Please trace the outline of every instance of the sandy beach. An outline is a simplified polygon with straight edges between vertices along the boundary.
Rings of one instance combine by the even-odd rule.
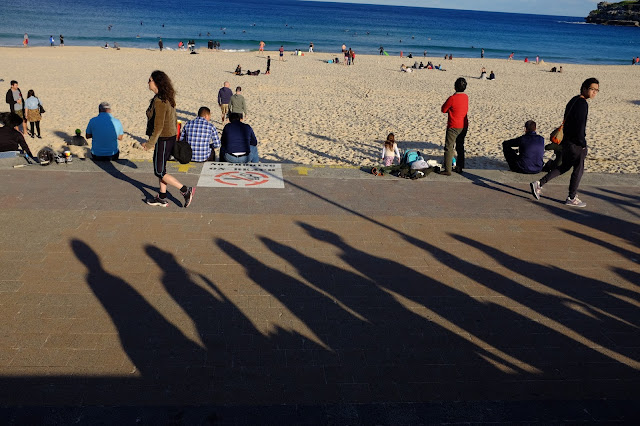
[[[579,91],[580,84],[587,77],[600,79],[600,93],[590,104],[587,138],[590,150],[586,163],[587,172],[640,173],[640,66],[584,65],[549,63],[542,65],[495,59],[402,58],[398,57],[357,55],[353,67],[323,63],[338,54],[317,53],[294,56],[286,51],[285,62],[278,62],[278,52],[215,52],[200,48],[196,56],[188,52],[65,46],[67,47],[1,48],[0,87],[7,91],[10,80],[17,80],[24,95],[32,88],[47,110],[41,122],[42,140],[26,137],[34,153],[44,146],[60,149],[79,127],[84,132],[89,119],[98,114],[98,104],[105,100],[112,104],[114,116],[121,120],[126,135],[120,144],[121,158],[148,159],[152,154],[141,149],[139,143],[145,140],[145,111],[152,94],[147,87],[148,76],[155,68],[165,71],[172,79],[177,92],[178,119],[185,121],[192,119],[200,106],[211,107],[213,123],[222,131],[216,93],[225,81],[242,88],[248,107],[246,122],[253,127],[259,141],[260,156],[263,161],[311,164],[359,165],[378,165],[383,141],[389,132],[394,132],[400,148],[417,148],[429,157],[441,161],[447,115],[440,113],[440,106],[453,91],[453,83],[458,76],[467,78],[470,101],[470,125],[466,142],[467,168],[507,169],[501,150],[501,141],[521,135],[524,121],[532,119],[538,123],[538,132],[547,139],[550,132],[561,123],[565,103]],[[411,65],[416,60],[442,65],[447,71],[419,70],[412,73],[399,72],[401,64]],[[271,75],[235,76],[232,71],[240,63],[243,70],[265,70],[267,54],[272,58]],[[482,66],[497,75],[496,81],[479,80]],[[73,155],[86,156],[86,148],[72,147]],[[565,69],[561,74],[547,72],[554,66]],[[3,103],[0,111],[9,111],[8,105]]]

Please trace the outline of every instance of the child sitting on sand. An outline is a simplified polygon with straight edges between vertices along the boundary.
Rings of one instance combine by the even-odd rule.
[[[384,164],[384,166],[388,166],[392,165],[394,158],[397,157],[399,163],[401,157],[396,143],[394,134],[390,133],[387,137],[386,141],[385,141],[382,153],[382,157]]]

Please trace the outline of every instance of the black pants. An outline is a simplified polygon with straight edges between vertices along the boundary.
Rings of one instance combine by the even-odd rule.
[[[34,134],[34,126],[35,124],[35,129],[37,129],[37,135],[39,136],[41,135],[40,128],[40,122],[38,121],[32,122],[34,121],[30,122],[30,129],[32,137]]]
[[[117,161],[119,158],[119,151],[114,154],[110,156],[100,156],[94,155],[93,152],[91,157],[93,161]]]
[[[503,144],[503,151],[505,159],[507,162],[511,171],[518,173],[523,173],[523,170],[519,167],[517,163],[518,157],[518,153],[512,147],[508,145],[506,141]]]
[[[549,181],[560,175],[566,173],[569,169],[573,168],[570,181],[569,190],[569,198],[573,199],[576,195],[577,191],[584,169],[584,163],[587,153],[587,148],[568,142],[563,142],[562,157],[562,164],[558,167],[552,170],[540,180],[540,185],[543,186]]]

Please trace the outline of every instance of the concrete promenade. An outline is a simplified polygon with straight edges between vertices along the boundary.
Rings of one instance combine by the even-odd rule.
[[[470,170],[462,176],[431,176],[416,181],[374,176],[357,169],[283,165],[285,189],[197,187],[193,204],[185,210],[175,188],[168,208],[148,207],[142,200],[158,190],[150,163],[123,162],[99,167],[88,161],[13,169],[19,160],[0,160],[0,424],[368,424],[613,422],[634,423],[640,416],[640,176],[585,174],[578,196],[588,204],[583,210],[564,206],[569,176],[558,178],[545,187],[541,201],[532,200],[527,183],[534,178],[501,171]],[[169,166],[183,184],[196,185],[201,166]]]

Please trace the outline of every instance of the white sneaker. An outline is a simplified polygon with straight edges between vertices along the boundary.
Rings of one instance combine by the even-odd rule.
[[[537,199],[535,200],[540,200],[541,188],[539,180],[534,182],[531,182],[530,185],[532,195]]]
[[[567,198],[565,204],[565,205],[569,206],[578,207],[586,207],[586,203],[583,202],[576,196],[572,199],[568,197]]]

